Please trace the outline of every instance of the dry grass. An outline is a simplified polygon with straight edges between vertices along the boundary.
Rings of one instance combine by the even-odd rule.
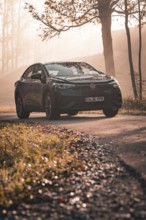
[[[73,169],[79,169],[81,164],[77,159],[77,152],[70,152],[70,144],[74,137],[72,136],[66,138],[66,133],[64,133],[60,136],[56,133],[50,133],[44,132],[43,127],[34,125],[18,124],[9,124],[3,123],[0,128],[0,152],[1,150],[0,159],[0,207],[8,207],[13,204],[17,203],[25,198],[29,199],[33,199],[38,191],[38,187],[44,185],[44,186],[48,184],[50,180],[56,176],[61,176],[65,172],[69,173]]]
[[[131,98],[127,98],[129,99],[124,99],[123,102],[122,108],[120,112],[122,114],[138,115],[146,115],[146,99],[139,101],[141,100],[135,100]]]
[[[16,110],[15,106],[0,106],[0,113],[6,113],[11,112],[15,112]]]

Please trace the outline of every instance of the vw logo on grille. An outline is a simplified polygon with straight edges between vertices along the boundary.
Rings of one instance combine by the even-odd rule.
[[[91,83],[90,86],[91,89],[95,89],[96,85],[93,83]]]

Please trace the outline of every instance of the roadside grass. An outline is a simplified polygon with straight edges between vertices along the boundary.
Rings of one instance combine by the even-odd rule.
[[[0,113],[14,112],[16,111],[15,106],[0,106]]]
[[[122,107],[119,112],[119,114],[132,115],[146,115],[146,98],[141,101],[139,100],[134,100],[134,99],[130,97],[126,99],[123,99]],[[95,111],[83,111],[79,113],[86,114],[96,114],[100,115],[104,113],[103,112],[99,110],[100,111],[93,110]]]
[[[146,99],[140,100],[135,100],[131,98],[126,98],[128,99],[124,99],[123,102],[122,107],[120,111],[121,114],[138,115],[146,115]]]
[[[0,152],[1,150],[0,159],[0,208],[8,208],[12,205],[17,204],[25,199],[30,200],[34,199],[39,192],[39,187],[45,186],[50,184],[51,180],[61,177],[63,175],[69,175],[72,170],[78,170],[82,169],[81,161],[78,160],[78,156],[76,151],[71,150],[70,146],[72,141],[75,139],[74,135],[69,135],[66,131],[59,133],[59,130],[45,130],[43,126],[22,123],[18,124],[2,123],[0,126]]]

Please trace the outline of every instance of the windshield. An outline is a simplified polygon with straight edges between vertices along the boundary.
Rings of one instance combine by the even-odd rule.
[[[100,74],[100,72],[99,72],[91,66],[89,64],[85,63],[73,63],[69,62],[67,63],[55,63],[47,64],[45,65],[49,75],[53,76],[68,77],[68,76],[71,77],[77,76],[77,77],[89,75],[94,75],[99,76]]]

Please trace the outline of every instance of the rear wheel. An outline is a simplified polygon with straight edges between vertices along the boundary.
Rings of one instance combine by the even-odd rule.
[[[26,111],[24,108],[23,102],[21,97],[19,94],[16,99],[16,110],[17,116],[21,119],[25,119],[29,118],[30,112]]]
[[[109,108],[103,109],[103,113],[104,113],[106,117],[113,117],[117,115],[119,109],[115,107],[113,107]]]
[[[46,93],[44,101],[44,107],[46,114],[47,119],[52,120],[50,119],[55,119],[59,118],[60,115],[58,111],[57,111],[55,106],[55,102],[54,98],[49,94],[51,93]]]

